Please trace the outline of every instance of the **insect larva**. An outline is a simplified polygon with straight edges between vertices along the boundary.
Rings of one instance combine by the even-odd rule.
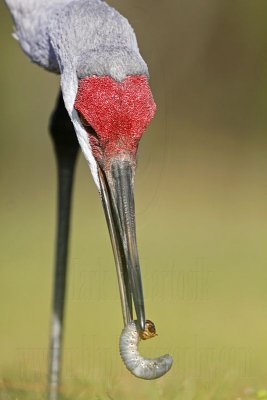
[[[138,351],[138,344],[141,339],[147,339],[156,336],[155,324],[147,319],[145,331],[139,333],[137,328],[136,321],[130,321],[126,327],[122,331],[119,345],[121,357],[127,369],[135,376],[146,380],[156,379],[168,372],[172,365],[173,361],[172,357],[167,354],[157,358],[146,358],[141,356]]]

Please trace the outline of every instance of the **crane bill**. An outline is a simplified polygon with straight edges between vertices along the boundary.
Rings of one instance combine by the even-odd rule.
[[[109,163],[109,167],[104,169],[99,168],[99,176],[102,200],[110,235],[117,271],[121,300],[124,323],[126,325],[133,319],[132,302],[134,303],[139,329],[143,330],[145,326],[145,315],[141,273],[136,238],[134,197],[133,192],[133,171],[134,165],[130,160],[120,159],[116,158]]]
[[[117,273],[120,295],[124,325],[126,326],[129,321],[133,319],[132,304],[131,290],[129,285],[128,274],[126,266],[126,262],[121,241],[118,227],[113,218],[112,209],[110,199],[110,194],[107,183],[105,177],[100,169],[98,171],[102,201],[103,206],[108,227],[113,251]]]

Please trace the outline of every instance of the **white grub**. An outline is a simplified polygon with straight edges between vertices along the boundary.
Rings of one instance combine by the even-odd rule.
[[[140,355],[138,351],[138,344],[141,339],[147,339],[156,336],[154,323],[148,320],[146,323],[146,328],[144,332],[139,333],[137,326],[136,321],[130,321],[122,331],[119,344],[120,352],[121,357],[126,367],[131,373],[137,377],[148,380],[156,379],[162,376],[168,372],[172,366],[173,360],[170,355],[166,354],[157,358],[146,358]]]

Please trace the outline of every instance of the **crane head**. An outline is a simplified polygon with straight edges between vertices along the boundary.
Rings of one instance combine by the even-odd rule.
[[[91,76],[80,79],[76,98],[74,106],[79,113],[81,121],[88,133],[88,136],[93,154],[97,162],[102,168],[106,168],[110,161],[114,158],[121,157],[122,155],[131,157],[134,162],[138,144],[146,127],[151,120],[155,112],[156,107],[148,83],[147,77],[143,75],[128,76],[121,82],[116,81],[109,76]]]
[[[109,76],[89,76],[80,79],[74,106],[79,115],[81,123],[86,131],[93,155],[97,164],[101,195],[112,243],[117,269],[121,295],[122,307],[125,325],[133,319],[132,306],[133,301],[140,330],[145,330],[145,316],[141,274],[136,241],[135,212],[134,203],[133,186],[136,163],[136,155],[139,142],[144,131],[154,115],[156,108],[149,86],[147,77],[143,75],[126,76],[120,83]]]

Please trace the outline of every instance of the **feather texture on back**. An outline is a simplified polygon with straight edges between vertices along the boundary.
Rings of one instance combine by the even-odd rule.
[[[44,1],[24,0],[6,0],[14,19],[16,31],[15,35],[24,51],[29,56],[31,60],[47,69],[58,73],[67,67],[75,67],[78,77],[83,77],[89,75],[108,75],[117,80],[122,80],[126,75],[141,74],[148,74],[147,67],[140,54],[134,32],[127,20],[114,9],[101,0],[48,0]]]

